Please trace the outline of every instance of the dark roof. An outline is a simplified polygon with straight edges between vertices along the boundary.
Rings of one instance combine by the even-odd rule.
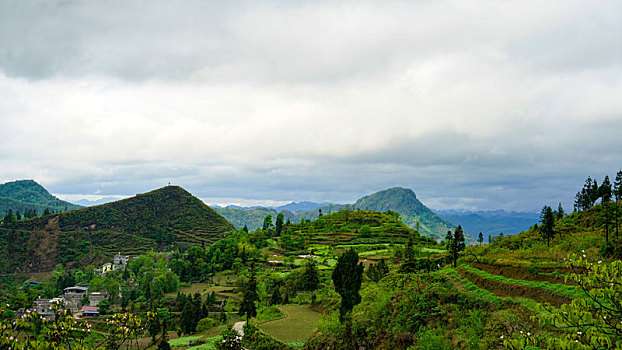
[[[68,287],[63,290],[66,292],[75,292],[84,293],[88,291],[88,287],[74,286],[72,287]]]

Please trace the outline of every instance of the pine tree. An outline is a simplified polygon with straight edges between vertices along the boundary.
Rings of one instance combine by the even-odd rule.
[[[604,221],[606,240],[607,245],[609,241],[609,234],[610,218],[609,214],[612,195],[612,186],[608,176],[606,176],[602,184],[598,190],[604,212]]]
[[[180,326],[184,334],[189,334],[193,333],[196,329],[196,325],[194,324],[194,320],[192,300],[188,298],[183,308],[180,318]]]
[[[245,288],[243,295],[243,299],[241,303],[239,311],[239,315],[243,315],[246,314],[246,319],[247,325],[250,318],[257,315],[256,301],[260,300],[259,299],[257,291],[257,285],[255,268],[254,263],[251,263],[251,267],[250,276]]]
[[[280,236],[283,226],[284,217],[283,213],[278,213],[276,219],[275,227],[276,235],[279,236]]]
[[[558,207],[556,213],[556,219],[561,219],[565,216],[565,212],[562,206],[561,202],[559,202]]]
[[[302,289],[308,291],[312,291],[316,290],[319,286],[320,281],[319,280],[319,276],[318,269],[315,262],[311,259],[307,259],[304,266],[303,272],[301,277],[302,281]]]
[[[619,226],[618,218],[619,214],[619,202],[621,198],[622,200],[622,170],[619,170],[614,181],[613,194],[615,198],[615,209],[614,213],[615,217],[615,233],[616,237],[618,236]]]
[[[263,225],[262,228],[265,232],[265,230],[268,230],[273,226],[272,221],[272,217],[269,213],[264,219]]]
[[[349,249],[338,258],[338,261],[332,274],[332,279],[335,287],[335,291],[341,296],[340,313],[340,321],[342,322],[346,319],[346,315],[361,301],[361,297],[359,293],[362,281],[363,265],[359,263],[359,259],[358,255],[353,249]]]
[[[550,241],[554,236],[554,231],[553,226],[554,228],[555,219],[552,208],[545,205],[542,210],[540,218],[541,220],[541,224],[539,228],[542,238],[547,240],[547,247],[551,246],[550,245]]]
[[[450,254],[451,254],[453,262],[453,266],[456,267],[458,258],[459,252],[465,249],[465,242],[464,233],[462,227],[459,225],[456,229],[453,235],[451,235],[451,231],[448,232]]]
[[[481,231],[478,236],[478,242],[480,246],[482,244],[484,239],[483,234]]]

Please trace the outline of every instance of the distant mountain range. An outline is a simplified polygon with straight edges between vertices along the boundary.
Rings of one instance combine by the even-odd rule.
[[[510,234],[516,234],[528,229],[540,221],[539,213],[521,212],[508,212],[503,210],[485,211],[447,210],[437,210],[436,213],[442,218],[447,221],[460,224],[465,231],[476,237],[481,231],[487,240],[487,235]]]
[[[159,250],[168,246],[174,246],[183,249],[197,245],[207,245],[216,241],[235,228],[229,222],[201,201],[180,187],[168,186],[154,191],[111,203],[25,220],[0,224],[0,273],[48,271],[60,263],[70,266],[74,264],[85,266],[92,263],[99,263],[108,259],[118,252],[133,255],[150,250]]]
[[[50,194],[46,189],[33,180],[19,180],[0,185],[0,215],[4,216],[10,209],[14,212],[18,211],[23,214],[26,210],[36,210],[39,216],[47,209],[54,212],[72,210],[82,208],[82,206],[67,202],[59,199]]]
[[[99,205],[108,203],[116,201],[117,201],[121,198],[113,197],[106,197],[95,200],[81,199],[77,201],[74,202],[75,204],[86,207]]]
[[[399,213],[402,221],[411,228],[416,228],[418,222],[420,233],[439,240],[444,238],[447,231],[456,228],[453,224],[444,220],[418,200],[413,190],[397,187],[377,192],[371,195],[361,198],[352,204],[338,204],[305,202],[293,203],[277,208],[256,207],[252,208],[231,207],[223,208],[213,208],[239,229],[245,225],[251,230],[262,226],[265,215],[272,215],[274,219],[279,212],[283,212],[285,219],[294,222],[298,222],[302,219],[316,220],[320,210],[325,214],[344,209],[355,210],[374,210],[384,212],[390,210]],[[313,209],[301,210],[289,210],[285,208],[295,208],[307,207]]]

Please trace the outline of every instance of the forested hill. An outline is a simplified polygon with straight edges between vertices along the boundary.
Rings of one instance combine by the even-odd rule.
[[[163,188],[127,199],[106,204],[27,220],[3,224],[0,228],[0,272],[29,271],[39,271],[50,270],[58,263],[74,263],[85,264],[104,261],[117,252],[133,254],[152,249],[159,249],[169,246],[197,245],[208,244],[222,238],[226,232],[234,229],[233,225],[201,201],[180,187],[168,186]]]
[[[400,213],[400,218],[408,227],[415,228],[419,221],[419,233],[438,239],[443,239],[447,231],[455,229],[455,225],[442,219],[417,199],[415,194],[412,190],[398,187],[381,191],[361,198],[353,204],[328,204],[312,210],[301,210],[292,212],[283,209],[284,217],[292,222],[298,222],[302,219],[317,220],[320,208],[325,215],[342,209],[357,210],[371,210],[385,212],[389,210]],[[277,211],[271,208],[214,208],[221,214],[239,228],[245,225],[252,230],[262,226],[265,215],[272,215],[273,221],[276,217]],[[468,236],[468,241],[473,241],[472,237]]]
[[[39,216],[47,209],[53,212],[64,211],[82,208],[82,207],[59,199],[50,194],[46,189],[33,180],[21,180],[0,184],[0,215],[4,216],[10,209],[14,212],[18,211],[22,213],[27,211],[36,210]]]
[[[354,203],[353,207],[368,210],[374,210],[384,212],[391,210],[399,213],[402,221],[410,227],[416,227],[418,221],[420,225],[419,231],[423,234],[439,239],[444,238],[447,231],[455,229],[455,225],[443,220],[436,214],[417,199],[415,193],[410,189],[397,187],[381,191],[375,193],[361,198]]]

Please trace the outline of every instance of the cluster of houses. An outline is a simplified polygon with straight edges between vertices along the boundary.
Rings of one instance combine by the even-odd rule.
[[[118,269],[124,266],[126,266],[129,260],[129,256],[124,256],[119,253],[114,256],[113,261],[112,263],[107,263],[103,264],[100,268],[95,268],[95,273],[98,274],[102,275],[108,272],[110,272]]]
[[[33,311],[37,313],[45,320],[53,320],[55,312],[52,305],[59,304],[65,309],[71,311],[71,313],[77,316],[92,316],[99,315],[99,308],[98,306],[100,302],[109,298],[108,292],[104,291],[89,291],[88,286],[75,286],[65,288],[63,294],[58,297],[50,299],[44,299],[40,297],[34,301],[31,309],[23,311],[29,312]],[[101,268],[96,268],[96,273],[102,274],[119,269],[127,264],[129,260],[129,256],[123,256],[119,253],[114,256],[112,263],[103,264]],[[35,285],[39,283],[35,281],[28,281],[25,285]],[[83,305],[86,295],[88,301]]]

